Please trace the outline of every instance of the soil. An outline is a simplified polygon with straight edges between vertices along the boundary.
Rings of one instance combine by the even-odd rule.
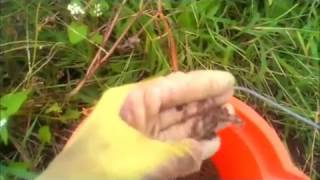
[[[199,120],[200,125],[196,124],[193,128],[192,138],[200,140],[205,140],[212,139],[216,134],[217,127],[221,123],[232,123],[241,124],[240,120],[234,115],[230,114],[228,110],[221,106],[217,106],[215,102],[211,99],[208,99],[197,102],[197,109],[198,109],[196,113],[184,118],[187,120],[192,117],[196,117],[200,119]],[[210,159],[203,161],[200,171],[184,177],[177,178],[176,180],[220,180],[218,172],[213,163]],[[178,108],[184,108],[184,106]]]
[[[218,174],[217,170],[214,165],[210,159],[209,159],[205,161],[204,161],[199,172],[194,173],[185,177],[178,178],[175,180],[218,180],[220,179]]]
[[[183,122],[190,120],[192,118],[196,118],[196,123],[193,125],[191,135],[190,137],[199,140],[209,140],[213,138],[216,134],[218,128],[222,126],[222,127],[228,124],[228,123],[241,124],[241,121],[234,115],[230,114],[228,110],[224,107],[221,106],[216,103],[214,99],[204,99],[206,100],[197,101],[195,107],[196,105],[196,112],[192,114],[188,115],[184,113]],[[184,112],[187,112],[190,107],[186,104],[178,107]]]

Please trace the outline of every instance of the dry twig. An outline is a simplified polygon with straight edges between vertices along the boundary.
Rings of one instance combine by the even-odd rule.
[[[95,73],[99,66],[103,64],[102,60],[103,62],[103,58],[105,62],[107,60],[107,59],[113,52],[117,44],[115,43],[109,52],[108,51],[102,59],[101,56],[103,55],[103,51],[102,47],[105,47],[115,26],[115,25],[119,18],[122,8],[126,2],[128,0],[123,0],[114,17],[111,22],[110,26],[105,25],[109,29],[104,33],[104,37],[102,45],[98,50],[96,53],[96,54],[88,68],[84,78],[77,84],[76,88],[71,91],[68,95],[70,97],[76,94],[83,86],[87,80],[91,78],[91,76]],[[118,39],[119,40],[120,39],[121,42],[121,38]]]
[[[158,0],[158,10],[157,15],[163,23],[165,30],[168,36],[168,47],[170,52],[171,62],[171,66],[173,71],[178,71],[178,63],[177,52],[176,45],[172,31],[169,24],[168,19],[163,13],[162,6],[162,0]]]
[[[106,63],[117,47],[122,41],[127,34],[129,30],[134,23],[137,19],[142,13],[143,7],[134,17],[129,23],[129,24],[109,50],[103,55],[103,49],[100,47],[97,52],[86,72],[85,76],[77,85],[68,95],[68,97],[70,97],[74,95],[79,92],[79,91],[83,86],[86,82],[86,81],[92,77],[99,68],[101,66],[105,63]],[[162,1],[160,0],[158,2],[158,11],[156,15],[157,18],[158,16],[163,23],[165,30],[168,35],[168,47],[170,51],[171,61],[172,70],[177,72],[178,68],[178,62],[177,55],[176,44],[174,40],[173,34],[169,25],[167,17],[163,15],[162,8]],[[102,47],[105,47],[115,26],[116,22],[117,22],[122,8],[126,2],[128,0],[123,0],[112,21],[108,29],[109,30],[105,32]]]

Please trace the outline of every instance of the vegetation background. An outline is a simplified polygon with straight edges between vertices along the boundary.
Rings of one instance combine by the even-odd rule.
[[[250,0],[190,0],[180,1],[176,0],[150,1],[146,0],[134,1],[98,0],[0,0],[0,7],[0,135],[0,179],[18,179],[24,177],[31,178],[46,166],[51,159],[60,151],[73,129],[83,117],[83,108],[90,108],[105,89],[130,82],[135,82],[149,76],[165,74],[178,67],[184,71],[196,69],[223,69],[231,72],[236,76],[238,84],[254,90],[270,98],[304,116],[319,122],[320,102],[320,0],[285,0],[281,1],[265,0],[258,1]],[[319,132],[303,124],[249,95],[237,92],[236,96],[247,102],[266,118],[276,130],[289,150],[296,164],[314,179],[320,178],[320,137]],[[72,90],[74,96],[68,98]]]

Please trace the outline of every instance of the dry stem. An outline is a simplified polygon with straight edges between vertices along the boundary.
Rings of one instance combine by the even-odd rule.
[[[100,47],[96,53],[96,54],[88,68],[84,78],[77,84],[76,88],[71,91],[68,95],[70,97],[74,95],[79,92],[79,91],[83,86],[87,80],[91,78],[92,76],[96,71],[107,59],[113,52],[115,48],[118,44],[115,43],[109,52],[107,52],[103,58],[101,58],[103,51],[102,52],[102,47],[105,47],[115,26],[116,22],[117,22],[122,9],[127,0],[123,0],[120,7],[118,9],[109,27],[107,25],[108,29],[104,34],[104,37],[102,46]],[[121,42],[121,38],[118,39],[119,40],[120,39]]]
[[[69,98],[79,92],[80,88],[81,89],[88,79],[90,79],[101,66],[105,63],[106,63],[117,47],[122,41],[129,30],[136,20],[138,16],[142,15],[142,10],[140,10],[134,17],[130,22],[129,24],[116,41],[108,52],[105,53],[103,57],[101,57],[104,50],[100,47],[97,52],[86,72],[85,76],[77,85],[68,95]],[[165,30],[168,35],[168,47],[170,51],[171,62],[172,70],[174,71],[178,71],[178,63],[176,45],[173,35],[173,34],[169,25],[167,17],[163,15],[162,8],[162,1],[160,0],[158,2],[158,11],[156,17],[159,17],[160,19],[163,23]],[[115,26],[116,22],[117,22],[122,8],[126,2],[128,0],[123,0],[112,21],[109,28],[108,27],[108,31],[105,32],[102,47],[105,47]]]
[[[162,22],[163,22],[164,27],[166,32],[168,36],[168,46],[170,53],[171,66],[173,71],[178,71],[178,61],[177,54],[176,45],[172,31],[169,24],[168,19],[163,13],[162,8],[162,1],[160,0],[158,0],[158,10],[157,14]]]

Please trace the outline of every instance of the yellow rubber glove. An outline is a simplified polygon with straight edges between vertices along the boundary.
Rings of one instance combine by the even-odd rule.
[[[55,180],[59,179],[70,180],[134,180],[148,179],[153,180],[170,179],[187,175],[200,169],[201,162],[215,153],[220,145],[220,140],[216,137],[210,140],[195,140],[192,135],[195,123],[200,133],[202,127],[199,119],[190,117],[185,121],[185,117],[199,110],[199,104],[191,102],[211,98],[213,102],[221,105],[226,104],[233,94],[234,78],[230,73],[219,71],[202,71],[185,73],[177,72],[164,77],[113,88],[106,91],[101,98],[90,115],[85,120],[70,139],[60,154],[53,160],[45,171],[39,176],[37,180]],[[218,127],[223,129],[225,125]]]

